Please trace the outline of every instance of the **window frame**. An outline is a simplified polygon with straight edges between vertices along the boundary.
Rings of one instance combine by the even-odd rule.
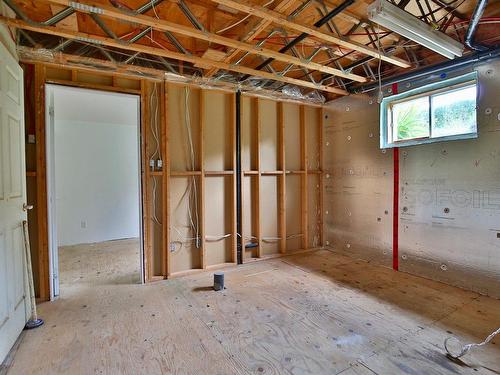
[[[477,107],[479,100],[479,88],[476,71],[460,76],[426,85],[403,93],[390,96],[383,99],[380,105],[380,149],[408,146],[453,140],[474,139],[478,137],[477,118]],[[440,94],[449,93],[472,85],[476,85],[476,131],[471,133],[449,135],[438,137],[432,137],[432,97]],[[393,112],[391,109],[397,104],[420,98],[423,97],[428,97],[429,105],[429,136],[400,140],[393,140],[394,135]]]

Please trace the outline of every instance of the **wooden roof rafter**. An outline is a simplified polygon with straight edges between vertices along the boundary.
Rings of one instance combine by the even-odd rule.
[[[344,90],[325,85],[317,84],[303,80],[289,77],[281,76],[263,71],[259,71],[248,67],[233,65],[219,61],[210,60],[192,55],[186,55],[181,53],[159,48],[151,47],[137,43],[127,44],[108,37],[92,34],[59,29],[53,26],[36,26],[24,21],[1,16],[0,21],[12,27],[21,29],[60,37],[68,39],[87,42],[92,44],[101,45],[126,50],[133,52],[138,52],[186,62],[194,64],[205,65],[220,69],[248,75],[272,80],[323,91],[338,95],[347,95],[348,93]]]
[[[211,0],[216,3],[221,4],[227,7],[257,16],[276,24],[302,33],[306,33],[311,36],[326,42],[338,45],[376,58],[380,58],[381,60],[403,68],[407,68],[412,67],[410,63],[402,59],[380,52],[376,49],[371,48],[357,42],[352,41],[346,38],[340,37],[325,33],[320,29],[311,25],[307,25],[297,21],[290,21],[287,17],[280,13],[248,2],[243,0],[239,1],[229,0]]]
[[[252,44],[221,36],[217,34],[206,31],[202,31],[192,27],[188,27],[177,23],[140,14],[133,14],[119,10],[113,7],[102,4],[97,4],[87,1],[81,1],[77,4],[82,4],[75,10],[89,14],[96,13],[100,16],[112,18],[121,21],[152,28],[157,31],[168,32],[209,42],[252,54],[274,59],[287,64],[291,64],[342,78],[359,82],[367,82],[366,78],[355,74],[343,72],[342,70],[325,66],[315,62],[302,59],[270,49],[259,47]],[[52,3],[67,6],[71,6],[74,2],[67,0],[43,0]]]

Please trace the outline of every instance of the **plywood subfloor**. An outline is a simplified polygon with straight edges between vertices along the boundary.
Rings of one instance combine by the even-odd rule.
[[[84,286],[95,285],[140,284],[140,244],[138,238],[128,239],[59,247],[59,257],[60,287],[62,296],[65,295],[66,289],[77,288],[77,294]]]
[[[209,287],[212,282],[212,273],[204,273],[147,285],[120,283],[85,283],[69,288],[58,301],[41,305],[39,311],[47,323],[40,329],[26,332],[15,357],[9,374],[208,374],[431,374],[498,374],[500,370],[499,337],[491,345],[469,355],[460,363],[451,362],[444,355],[443,340],[453,334],[467,342],[478,342],[500,325],[500,301],[442,284],[386,269],[324,250],[275,259],[226,269],[226,291],[214,292]]]

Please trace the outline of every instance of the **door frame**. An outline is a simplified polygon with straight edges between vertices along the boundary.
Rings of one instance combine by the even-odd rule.
[[[49,263],[50,295],[50,301],[56,299],[59,295],[59,271],[58,248],[57,223],[57,210],[55,184],[56,180],[55,167],[55,136],[54,89],[61,87],[73,88],[78,90],[97,91],[103,93],[110,93],[110,90],[71,86],[66,84],[45,83],[45,120],[46,148],[47,216]],[[139,231],[140,257],[140,274],[141,284],[145,283],[144,260],[144,241],[143,218],[143,210],[142,171],[141,167],[143,162],[141,146],[141,95],[127,92],[120,92],[113,90],[115,94],[126,95],[134,97],[137,103],[136,135],[138,163],[137,167],[138,177]]]

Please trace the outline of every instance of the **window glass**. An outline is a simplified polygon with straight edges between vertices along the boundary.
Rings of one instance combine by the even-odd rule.
[[[410,139],[421,138],[430,136],[429,118],[429,100],[428,96],[418,98],[398,103],[397,103],[392,106],[393,125],[393,141],[398,141]]]
[[[438,137],[461,134],[466,134],[476,132],[476,85],[469,86],[452,91],[434,95],[431,98],[432,119],[431,123],[432,127],[432,137]]]
[[[480,87],[477,81],[477,72],[471,72],[464,75],[438,81],[403,92],[382,98],[380,113],[380,148],[399,147],[452,140],[472,139],[478,137],[477,116],[477,97],[480,91]]]

